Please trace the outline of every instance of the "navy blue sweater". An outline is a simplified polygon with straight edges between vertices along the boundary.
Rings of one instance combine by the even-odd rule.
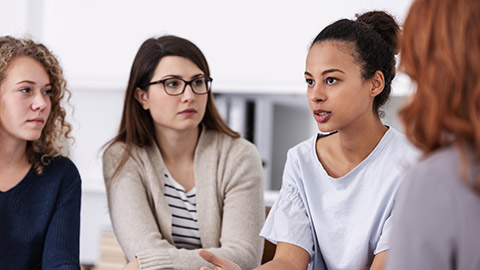
[[[67,158],[59,157],[52,160],[50,164],[45,166],[43,175],[36,175],[32,167],[21,182],[11,189],[5,192],[0,192],[0,269],[4,270],[41,269],[80,269],[79,258],[80,205],[81,201],[81,182],[77,167]]]

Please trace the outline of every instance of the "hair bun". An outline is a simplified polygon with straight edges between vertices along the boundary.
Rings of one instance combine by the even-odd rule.
[[[393,17],[389,14],[383,11],[371,11],[357,16],[356,21],[364,23],[372,27],[391,47],[395,53],[398,53],[399,48],[398,45],[398,35],[400,31],[399,26]]]

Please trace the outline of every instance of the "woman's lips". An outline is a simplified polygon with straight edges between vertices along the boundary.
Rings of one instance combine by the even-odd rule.
[[[330,117],[331,116],[331,112],[326,111],[322,110],[315,110],[314,113],[314,119],[318,122],[322,123],[327,121]]]
[[[35,118],[33,119],[26,120],[28,121],[26,122],[31,123],[39,125],[43,125],[45,121],[44,120],[43,118]]]
[[[184,115],[192,115],[198,112],[194,109],[186,109],[181,111],[180,110],[179,114]]]

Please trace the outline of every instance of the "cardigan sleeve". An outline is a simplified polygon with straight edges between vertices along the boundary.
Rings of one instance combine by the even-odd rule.
[[[140,265],[140,269],[173,269],[172,260],[168,255],[164,254],[165,250],[174,248],[161,234],[152,210],[147,197],[147,191],[142,180],[141,161],[136,159],[131,155],[123,167],[117,174],[113,180],[112,177],[119,163],[123,153],[124,146],[120,144],[115,144],[108,148],[103,155],[103,170],[110,216],[115,234],[126,256],[128,261],[130,261],[137,257]]]
[[[57,195],[55,207],[48,227],[44,244],[44,249],[42,257],[42,269],[80,269],[79,256],[80,209],[81,199],[81,181],[80,176],[74,164],[69,159],[63,158],[59,161],[55,161],[59,166],[55,173],[61,172],[61,180],[60,189]]]
[[[243,140],[240,153],[234,155],[235,150],[225,163],[224,178],[222,182],[222,191],[224,192],[223,205],[223,213],[220,240],[222,247],[209,250],[220,256],[225,257],[236,263],[243,269],[252,269],[260,265],[263,249],[264,240],[259,235],[261,229],[265,220],[265,210],[263,194],[263,171],[258,153],[254,145]]]

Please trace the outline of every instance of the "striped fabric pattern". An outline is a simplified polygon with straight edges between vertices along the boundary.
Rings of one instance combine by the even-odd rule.
[[[168,204],[172,214],[172,235],[174,243],[177,248],[194,249],[198,249],[202,247],[198,225],[196,206],[196,187],[192,188],[189,192],[185,192],[185,189],[171,176],[167,170],[165,170],[165,190],[164,194],[167,204]]]

